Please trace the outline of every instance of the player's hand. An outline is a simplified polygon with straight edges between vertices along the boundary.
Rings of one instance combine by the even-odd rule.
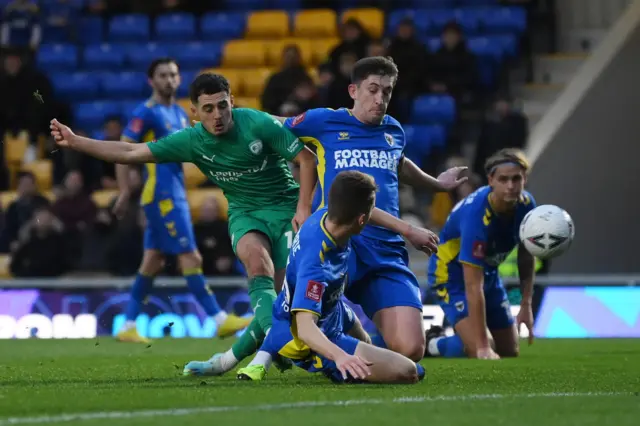
[[[519,332],[521,324],[524,324],[527,328],[529,333],[528,342],[529,346],[533,343],[534,339],[533,328],[534,322],[534,318],[531,303],[524,303],[520,305],[520,310],[517,316],[516,320],[518,331]]]
[[[427,229],[411,226],[408,232],[404,236],[415,248],[425,253],[429,256],[437,252],[439,241],[439,237],[433,232]]]
[[[302,225],[308,218],[311,214],[310,209],[304,208],[297,208],[296,212],[291,222],[293,229],[294,233],[297,233]]]
[[[129,205],[130,197],[129,193],[125,192],[120,192],[114,204],[112,211],[115,216],[120,220],[124,217],[128,209]]]
[[[369,367],[373,364],[357,356],[344,353],[341,357],[336,359],[335,362],[336,366],[345,380],[350,376],[356,379],[364,380],[367,377],[371,375],[371,371]]]
[[[73,132],[69,127],[61,123],[57,119],[53,119],[50,123],[51,134],[55,141],[58,146],[65,147],[69,147],[71,142],[76,135]]]
[[[465,167],[453,167],[440,174],[437,179],[440,186],[443,191],[448,191],[452,190],[456,188],[468,180],[468,177],[461,177],[459,176],[469,168]]]
[[[490,347],[485,347],[487,348],[479,348],[477,351],[476,357],[479,359],[488,360],[496,360],[500,359],[499,355]]]

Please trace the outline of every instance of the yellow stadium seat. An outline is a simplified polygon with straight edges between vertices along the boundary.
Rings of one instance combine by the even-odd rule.
[[[308,67],[306,71],[316,85],[319,83],[319,79],[318,72],[317,68],[313,67]]]
[[[4,149],[5,161],[10,164],[21,164],[24,158],[25,153],[29,143],[29,137],[28,132],[24,131],[15,136],[7,132],[4,136]]]
[[[118,190],[98,190],[93,193],[92,196],[93,201],[95,202],[98,208],[108,208],[112,202],[118,194]]]
[[[269,68],[256,68],[258,69],[247,70],[243,72],[243,85],[244,89],[243,94],[248,97],[257,97],[261,95],[267,82],[269,77],[273,74],[274,70]]]
[[[237,68],[260,67],[265,65],[265,46],[263,41],[249,40],[233,40],[226,43],[223,50],[223,67]]]
[[[317,65],[326,62],[328,59],[330,54],[334,48],[340,44],[340,38],[330,38],[324,39],[312,40],[311,45],[312,45],[313,63]]]
[[[384,14],[380,9],[372,8],[361,8],[359,9],[349,9],[344,12],[341,19],[343,23],[350,18],[354,18],[364,27],[371,37],[377,39],[382,37],[384,28]]]
[[[222,75],[226,78],[229,83],[232,94],[237,95],[242,94],[243,90],[242,84],[243,80],[242,75],[242,70],[235,69],[231,68],[212,68],[201,71],[204,72],[208,72]]]
[[[17,197],[17,192],[15,191],[6,191],[0,193],[0,208],[4,211],[6,211],[9,206]]]
[[[194,163],[184,163],[183,166],[185,181],[187,188],[196,188],[207,180],[207,178]]]
[[[192,106],[191,102],[189,98],[182,98],[177,100],[178,105],[182,107],[187,114],[188,114],[190,122],[189,123],[190,127],[193,123],[193,120],[196,120],[195,114],[193,114],[191,107]]]
[[[298,12],[295,16],[294,21],[294,26],[293,35],[296,37],[307,37],[311,38],[330,37],[335,37],[338,35],[337,26],[337,15],[333,10],[327,9],[317,9],[315,10],[307,10]]]
[[[226,219],[228,211],[228,203],[222,192],[219,188],[201,188],[199,189],[193,189],[188,191],[187,196],[193,221],[195,222],[199,219],[200,209],[204,200],[209,197],[215,197],[221,210],[220,213],[222,218]]]
[[[260,109],[260,101],[258,98],[254,97],[236,97],[238,98],[234,98],[234,106],[239,108],[243,108]]]
[[[56,197],[55,193],[51,190],[50,190],[42,193],[43,196],[53,203],[56,199]]]
[[[11,260],[11,256],[7,255],[0,255],[0,279],[2,279],[11,278],[10,267]]]
[[[302,61],[304,65],[310,65],[312,62],[312,52],[311,41],[307,39],[291,38],[276,41],[266,42],[267,54],[267,61],[270,66],[280,66],[282,62],[282,53],[285,47],[292,45],[297,45],[300,51]]]
[[[245,36],[248,39],[274,39],[286,37],[289,35],[289,17],[287,13],[283,11],[257,11],[250,14],[247,21]]]
[[[40,191],[45,191],[50,189],[52,185],[53,173],[53,166],[51,160],[39,160],[23,165],[22,168],[23,171],[28,171],[33,173],[36,179],[37,186]]]

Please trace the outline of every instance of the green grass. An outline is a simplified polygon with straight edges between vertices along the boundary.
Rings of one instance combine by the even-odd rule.
[[[27,340],[0,341],[0,426],[12,424],[133,425],[277,425],[391,425],[519,425],[551,426],[580,425],[637,425],[640,416],[640,340],[538,340],[532,347],[523,346],[520,358],[497,361],[427,359],[423,361],[428,373],[425,381],[414,386],[333,385],[321,376],[295,370],[280,375],[274,368],[265,382],[238,382],[233,374],[220,378],[193,379],[181,377],[182,365],[189,360],[207,358],[215,351],[226,349],[231,342],[199,340],[160,340],[151,346],[114,343],[111,339],[101,339],[97,345],[95,341]],[[102,412],[94,419],[86,417],[61,419],[44,417],[65,414]],[[194,409],[208,409],[196,411],[136,413],[141,410]],[[106,418],[106,412],[124,412],[119,416]],[[31,417],[30,422],[16,418]],[[300,403],[297,408],[287,404]]]

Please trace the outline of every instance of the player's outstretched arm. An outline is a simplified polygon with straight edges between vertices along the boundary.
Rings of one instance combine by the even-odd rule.
[[[483,288],[484,284],[484,269],[474,265],[463,263],[463,271],[468,309],[468,318],[471,324],[474,347],[472,348],[473,354],[478,358],[493,358],[497,357],[491,348],[489,338],[486,321],[485,297]]]
[[[364,360],[356,356],[348,354],[328,339],[316,324],[318,317],[315,313],[304,311],[292,312],[296,317],[297,333],[300,340],[301,340],[315,352],[330,360],[334,361],[342,374],[344,379],[347,379],[348,374],[357,379],[366,379],[371,373],[368,363]]]
[[[146,144],[133,144],[125,142],[113,141],[101,141],[78,136],[67,126],[54,119],[50,124],[51,133],[58,146],[69,148],[108,162],[123,164],[148,163],[156,162],[155,158]]]
[[[409,184],[417,188],[430,189],[436,191],[449,191],[456,188],[468,180],[468,177],[460,177],[461,173],[467,170],[467,167],[454,167],[445,171],[436,178],[424,172],[414,163],[409,159],[404,156],[399,168],[399,176],[401,181]]]
[[[533,322],[532,301],[535,271],[535,259],[521,243],[518,248],[518,255],[517,262],[522,296],[522,300],[520,306],[520,311],[517,317],[518,331],[520,328],[520,324],[525,324],[529,332],[528,344],[533,344]]]
[[[439,240],[438,236],[433,232],[423,228],[418,228],[378,208],[374,208],[370,221],[374,225],[383,227],[393,231],[401,235],[409,241],[415,248],[424,252],[429,255],[436,253]]]

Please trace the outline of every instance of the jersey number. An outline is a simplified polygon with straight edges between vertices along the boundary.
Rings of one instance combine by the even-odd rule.
[[[293,238],[293,231],[288,231],[284,233],[287,239],[287,247],[289,250],[292,246]]]

